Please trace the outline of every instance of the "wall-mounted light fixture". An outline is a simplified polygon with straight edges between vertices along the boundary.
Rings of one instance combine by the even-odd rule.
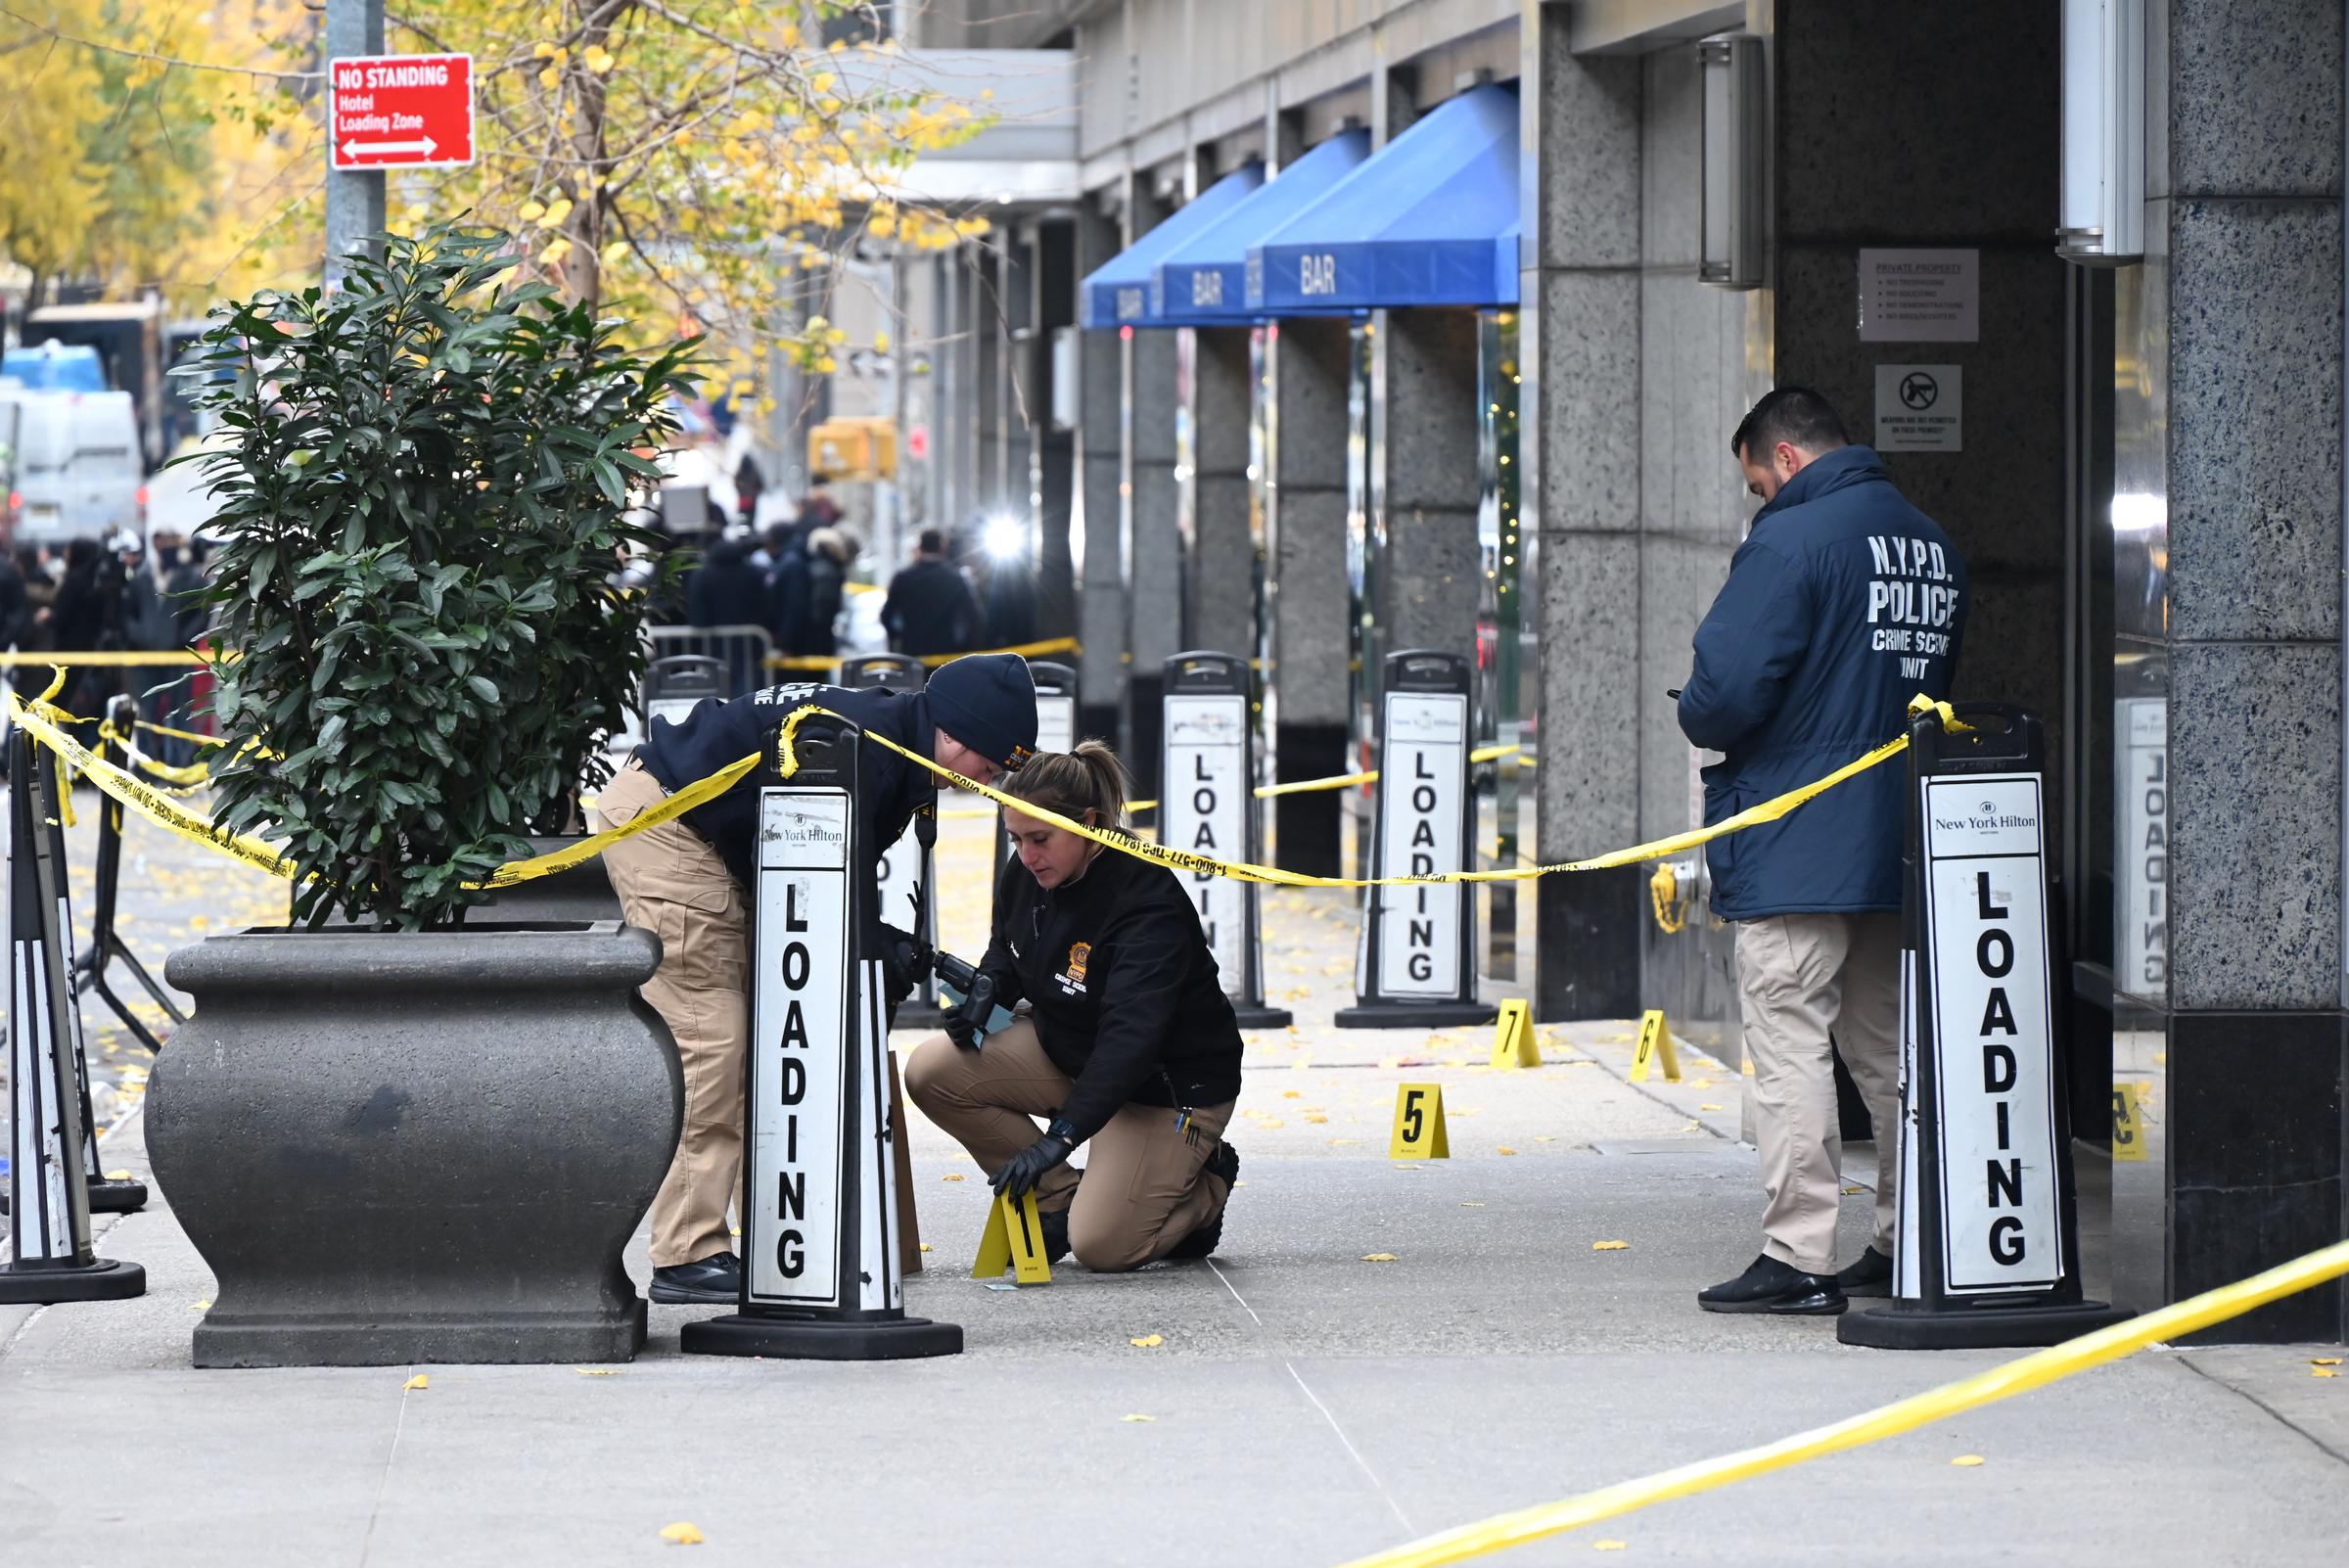
[[[1723,34],[1699,41],[1702,114],[1702,254],[1699,277],[1702,282],[1736,289],[1756,289],[1764,283],[1764,221],[1766,120],[1763,40],[1753,34]]]
[[[2067,259],[2088,264],[2117,264],[2141,259],[2143,253],[2145,116],[2145,70],[2143,0],[2062,0],[2061,173],[2058,253]]]

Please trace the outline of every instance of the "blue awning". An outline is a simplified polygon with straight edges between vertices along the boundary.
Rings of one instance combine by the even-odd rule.
[[[1149,293],[1154,267],[1164,257],[1207,228],[1264,183],[1262,162],[1252,161],[1231,172],[1145,233],[1130,246],[1083,279],[1080,289],[1081,326],[1100,328],[1147,324]]]
[[[1234,324],[1250,319],[1246,306],[1246,268],[1249,249],[1317,200],[1368,156],[1368,130],[1347,128],[1313,148],[1188,241],[1167,255],[1153,271],[1149,305],[1152,321],[1168,325]]]
[[[1278,315],[1429,305],[1488,306],[1517,302],[1518,156],[1518,99],[1512,88],[1481,84],[1438,107],[1249,252],[1247,302],[1251,311]]]

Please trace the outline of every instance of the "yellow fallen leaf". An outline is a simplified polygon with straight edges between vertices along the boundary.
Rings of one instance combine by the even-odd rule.
[[[413,1376],[402,1385],[403,1391],[412,1390],[423,1390],[429,1388],[429,1378],[427,1374],[420,1373]]]
[[[132,1173],[127,1170],[117,1170],[105,1173],[105,1178],[111,1180],[123,1180],[132,1179]]]
[[[2318,1366],[2337,1366],[2343,1363],[2343,1358],[2313,1358],[2310,1364]]]
[[[1302,1091],[1294,1089],[1282,1091],[1282,1097],[1287,1098],[1300,1098]]]
[[[208,1310],[212,1304],[210,1300],[207,1299],[205,1300],[200,1300],[192,1304],[194,1310]]]
[[[1248,1183],[1244,1180],[1235,1180],[1232,1184],[1235,1189],[1246,1186]]]
[[[1164,1336],[1156,1333],[1145,1336],[1129,1338],[1129,1344],[1136,1348],[1155,1348],[1164,1344]]]
[[[1630,1246],[1629,1241],[1617,1239],[1615,1240],[1602,1240],[1592,1243],[1592,1250],[1610,1251],[1615,1250],[1628,1250]]]
[[[1865,1186],[1857,1185],[1847,1185],[1842,1188],[1844,1195],[1852,1195],[1860,1193],[1865,1190]]]
[[[1711,1103],[1701,1103],[1699,1107],[1700,1111],[1709,1112],[1719,1112],[1725,1109],[1722,1105]]]
[[[1309,1124],[1326,1124],[1329,1120],[1326,1115],[1316,1114],[1307,1114],[1304,1119]]]
[[[2338,1377],[2337,1371],[2328,1367],[2313,1367],[2311,1375],[2316,1377],[2326,1378]]]
[[[1497,1148],[1496,1153],[1502,1156],[1514,1156],[1518,1151],[1510,1146],[1503,1145]]]
[[[920,1251],[926,1253],[932,1251],[932,1246],[928,1243],[920,1243]]]
[[[660,1532],[661,1539],[675,1545],[696,1545],[705,1543],[706,1538],[692,1523],[680,1521],[668,1526]]]
[[[1954,1458],[1949,1462],[1956,1467],[1979,1467],[1985,1463],[1983,1456],[1976,1454],[1964,1454]]]
[[[1464,1207],[1482,1207],[1486,1205],[1480,1201],[1461,1201],[1459,1206]]]
[[[962,1174],[956,1173],[951,1173],[942,1176],[941,1180],[950,1182],[959,1182],[965,1179]]]
[[[1592,1550],[1613,1551],[1626,1549],[1627,1545],[1624,1541],[1610,1539],[1596,1542],[1592,1544]]]
[[[1538,1142],[1546,1142],[1555,1141],[1554,1135],[1549,1135],[1538,1134],[1534,1140]]]
[[[1145,1413],[1129,1413],[1121,1417],[1122,1421],[1127,1423],[1147,1422],[1155,1422],[1156,1416]]]
[[[1261,1129],[1278,1129],[1285,1126],[1285,1122],[1277,1118],[1260,1118],[1256,1125]]]
[[[1397,1261],[1397,1255],[1389,1253],[1374,1253],[1363,1256],[1361,1261],[1377,1263],[1381,1263]]]

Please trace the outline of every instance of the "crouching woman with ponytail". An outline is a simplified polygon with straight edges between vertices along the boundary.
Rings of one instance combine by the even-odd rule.
[[[1018,852],[1003,869],[990,944],[981,967],[995,978],[998,1001],[1029,1003],[1021,1020],[981,1039],[938,1034],[916,1048],[906,1069],[906,1091],[926,1114],[964,1146],[1003,1194],[1037,1193],[1050,1257],[1070,1251],[1089,1269],[1127,1270],[1163,1258],[1205,1258],[1218,1244],[1239,1159],[1221,1138],[1239,1090],[1242,1042],[1195,908],[1174,873],[1006,807],[1003,819]],[[1005,786],[1011,797],[1090,827],[1123,827],[1127,781],[1112,750],[1087,740],[1073,753],[1033,756]],[[1082,1171],[1068,1163],[1078,1145],[1090,1143]]]

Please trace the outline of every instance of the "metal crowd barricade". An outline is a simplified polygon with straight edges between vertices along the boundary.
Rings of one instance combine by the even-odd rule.
[[[724,667],[727,679],[726,697],[738,697],[762,688],[766,682],[766,662],[773,650],[771,637],[763,627],[753,625],[721,626],[659,626],[650,628],[651,652],[654,662],[686,656],[715,659]]]

